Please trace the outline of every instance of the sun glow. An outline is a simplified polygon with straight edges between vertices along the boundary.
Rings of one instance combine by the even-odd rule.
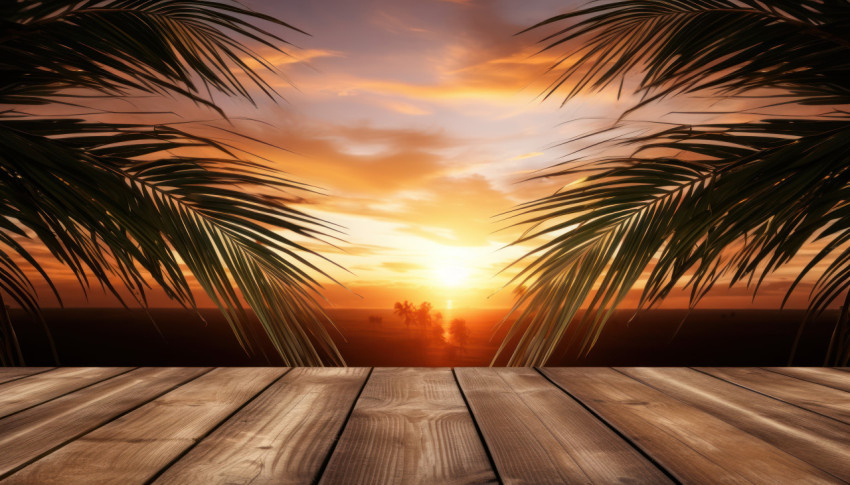
[[[471,250],[467,248],[463,248],[446,246],[440,246],[431,249],[430,268],[431,278],[434,285],[443,288],[457,288],[466,285],[469,281],[472,275],[471,264],[475,256]]]
[[[468,269],[463,266],[456,264],[441,264],[433,269],[436,280],[440,283],[441,286],[455,288],[467,282],[470,273]]]

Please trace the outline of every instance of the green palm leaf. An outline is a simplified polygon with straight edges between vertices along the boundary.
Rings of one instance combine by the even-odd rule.
[[[330,321],[317,302],[322,258],[297,241],[308,239],[326,241],[339,231],[335,226],[290,207],[288,192],[311,189],[282,176],[269,165],[237,157],[229,146],[167,125],[111,123],[25,114],[22,106],[55,103],[81,104],[80,89],[111,96],[135,93],[177,94],[218,110],[213,100],[198,93],[215,91],[251,99],[250,85],[273,97],[275,92],[247,63],[246,58],[272,68],[237,38],[250,39],[278,50],[284,40],[256,26],[261,23],[293,28],[275,19],[228,3],[167,0],[142,1],[16,2],[2,7],[4,32],[0,38],[0,103],[8,108],[0,115],[0,292],[34,313],[39,309],[34,287],[21,265],[33,267],[49,283],[51,278],[27,249],[37,239],[55,258],[69,267],[85,289],[97,283],[118,297],[127,292],[144,306],[151,283],[187,307],[196,305],[183,265],[222,311],[243,347],[251,349],[243,302],[253,309],[286,365],[314,365],[343,361],[325,328]]]
[[[646,278],[639,306],[646,307],[661,301],[680,283],[690,289],[693,306],[721,279],[750,286],[754,293],[772,272],[793,260],[804,267],[789,292],[818,267],[810,302],[810,315],[819,314],[850,288],[850,212],[850,115],[837,109],[828,115],[674,127],[628,141],[635,150],[632,156],[557,166],[543,176],[585,175],[584,181],[519,207],[509,215],[531,228],[517,243],[545,240],[516,264],[525,264],[515,281],[527,287],[511,311],[519,315],[499,353],[512,338],[519,343],[510,359],[510,364],[543,365],[560,344],[577,353],[587,352],[598,339],[607,319],[641,278]],[[663,97],[703,91],[716,95],[784,96],[787,102],[817,105],[850,105],[850,36],[850,2],[669,1],[653,0],[605,3],[551,18],[531,28],[552,24],[564,27],[544,40],[546,50],[579,44],[565,53],[558,66],[565,66],[546,95],[566,90],[566,101],[583,91],[605,88],[629,73],[640,72],[642,100],[634,109]],[[850,358],[850,323],[844,315],[836,327],[828,362],[845,364]],[[816,241],[820,249],[814,257],[800,254],[800,249]],[[575,318],[582,306],[588,309],[581,318]]]

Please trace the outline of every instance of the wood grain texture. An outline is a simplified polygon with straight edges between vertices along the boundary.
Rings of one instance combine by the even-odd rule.
[[[52,367],[0,367],[0,383],[3,383],[23,378],[53,369]]]
[[[13,474],[6,480],[10,484],[89,484],[94,482],[106,484],[121,484],[144,483],[234,412],[247,401],[255,396],[287,370],[282,368],[217,368],[100,427]]]
[[[450,369],[377,369],[363,388],[368,369],[328,368],[272,369],[142,368],[119,374],[117,369],[0,369],[0,409],[13,410],[0,420],[0,482],[5,483],[145,483],[155,478],[158,484],[254,483],[431,483],[496,483],[498,474],[505,483],[663,483],[669,480],[652,461],[685,483],[834,483],[850,481],[850,423],[846,423],[849,369],[797,368],[560,368],[541,369],[557,386],[532,369],[456,369],[456,378]],[[471,416],[455,379],[460,382],[475,416]],[[489,450],[498,471],[493,470],[485,450]]]
[[[25,378],[0,384],[0,418],[55,398],[65,394],[132,370],[132,367],[92,367],[78,368],[68,367],[66,368],[59,368]]]
[[[850,373],[834,368],[806,367],[767,367],[766,370],[822,385],[845,391],[850,393]]]
[[[288,373],[201,442],[157,479],[155,484],[211,484],[216,483],[239,484],[302,484],[314,482],[324,461],[339,433],[369,372],[369,368],[297,368]]]
[[[766,442],[751,435],[701,410],[686,404],[610,368],[547,368],[542,371],[561,387],[584,403],[639,446],[680,481],[694,483],[841,483],[841,481]]]
[[[531,368],[457,368],[456,374],[501,477],[504,483],[640,483],[655,484],[670,483],[669,478],[635,449],[570,397]]]
[[[321,484],[381,484],[385,483],[454,484],[495,483],[496,478],[492,471],[483,446],[450,369],[375,368],[372,373],[356,405],[321,479]]]
[[[618,368],[619,371],[651,386],[670,396],[719,418],[843,480],[850,481],[850,426],[811,412],[762,395],[757,394],[730,383],[687,368]]]
[[[840,421],[844,423],[850,423],[850,393],[807,381],[757,368],[702,367],[697,369],[701,371],[749,389]]]
[[[0,474],[0,478],[66,442],[90,431],[124,413],[155,398],[171,389],[208,371],[208,368],[141,368],[66,395],[7,417],[0,420]]]

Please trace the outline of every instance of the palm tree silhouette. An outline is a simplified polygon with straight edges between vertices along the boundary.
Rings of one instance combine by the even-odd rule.
[[[512,311],[519,314],[505,341],[519,337],[510,364],[543,365],[560,343],[581,354],[593,347],[607,319],[641,278],[646,278],[638,307],[649,307],[664,298],[681,281],[689,288],[692,307],[724,276],[733,284],[744,283],[755,293],[774,271],[792,262],[803,267],[788,291],[789,295],[810,272],[816,280],[809,299],[809,319],[843,298],[843,310],[834,330],[825,362],[846,365],[850,356],[850,115],[842,106],[850,102],[850,5],[847,1],[639,0],[596,4],[546,20],[528,30],[554,25],[558,31],[544,39],[544,50],[566,49],[555,69],[559,75],[545,95],[565,92],[565,102],[580,93],[623,84],[626,73],[639,73],[639,108],[662,98],[695,93],[729,97],[763,97],[771,103],[827,107],[820,116],[806,116],[791,108],[788,116],[763,116],[755,121],[673,126],[632,140],[633,155],[557,165],[543,176],[583,176],[582,182],[566,186],[553,195],[520,205],[511,215],[531,228],[516,242],[543,241],[522,260],[525,265],[516,281],[526,286]],[[583,317],[574,319],[581,305],[588,308]]]
[[[298,31],[284,22],[232,3],[173,0],[65,0],[46,2],[25,0],[3,3],[0,11],[3,27],[0,37],[0,222],[0,304],[11,301],[36,314],[40,308],[30,274],[39,273],[60,297],[40,258],[32,253],[33,239],[73,272],[84,289],[98,284],[120,299],[122,293],[147,306],[146,290],[152,283],[186,307],[196,306],[183,264],[226,317],[242,346],[250,348],[243,300],[253,309],[286,365],[318,365],[325,359],[343,361],[324,327],[328,320],[315,300],[319,269],[311,259],[317,255],[297,240],[323,239],[333,226],[289,206],[287,191],[309,189],[259,161],[239,156],[233,146],[168,125],[104,122],[70,116],[39,115],[36,106],[49,105],[84,106],[91,96],[109,97],[137,94],[178,96],[221,112],[211,94],[216,92],[253,101],[250,88],[275,98],[276,92],[251,66],[274,67],[239,38],[277,51],[287,42],[259,25]],[[2,364],[23,363],[8,317],[2,311]]]
[[[406,326],[409,328],[411,322],[415,322],[416,314],[416,306],[409,301],[405,300],[404,302],[395,302],[394,307],[394,313],[403,319]]]

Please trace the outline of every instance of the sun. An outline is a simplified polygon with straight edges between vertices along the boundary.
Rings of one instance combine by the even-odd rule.
[[[435,289],[439,288],[450,289],[452,294],[460,287],[466,287],[476,275],[476,250],[472,248],[436,244],[422,252],[428,255],[428,265],[430,276],[430,285]]]
[[[441,286],[453,288],[462,285],[467,281],[470,272],[467,268],[459,264],[442,264],[433,268],[433,272],[436,280]]]

